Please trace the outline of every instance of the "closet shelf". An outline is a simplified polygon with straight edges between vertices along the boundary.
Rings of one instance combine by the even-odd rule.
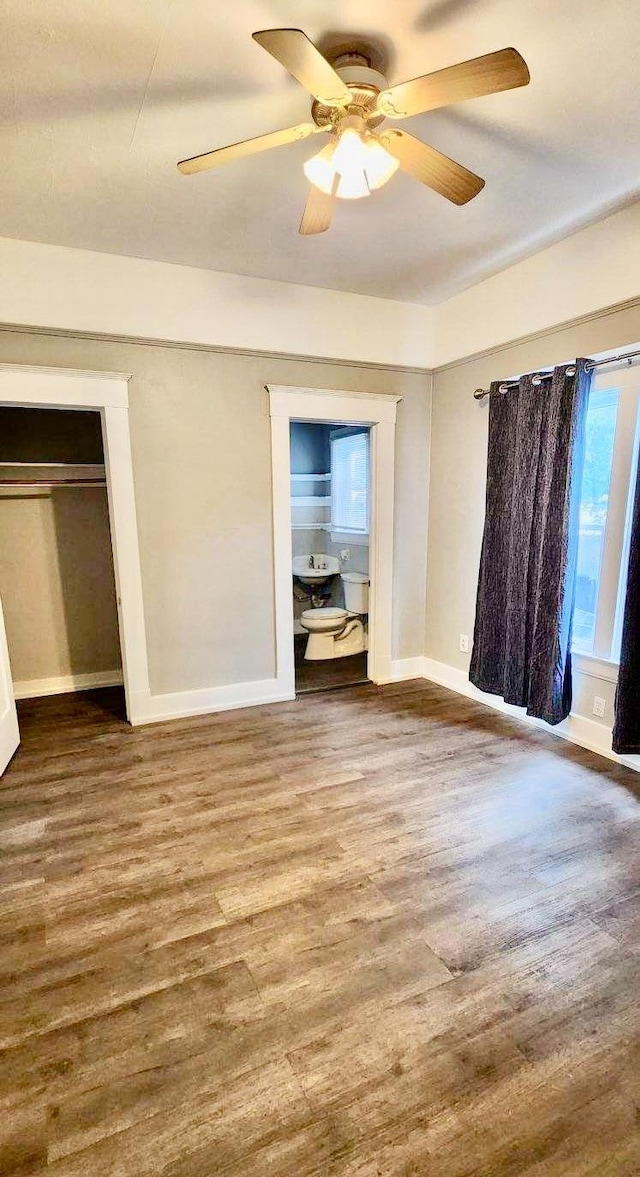
[[[331,502],[331,496],[291,496],[291,503],[292,507],[326,506],[330,506]]]
[[[311,473],[299,474],[291,473],[291,480],[302,481],[331,481],[331,473]]]
[[[307,522],[305,523],[292,523],[292,530],[305,530],[326,531],[330,532],[333,529],[331,524],[326,522]]]

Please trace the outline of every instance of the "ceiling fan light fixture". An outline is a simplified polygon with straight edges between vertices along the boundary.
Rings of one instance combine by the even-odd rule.
[[[366,125],[363,119],[358,116],[347,116],[341,122],[338,128],[338,137],[333,158],[333,165],[339,179],[334,194],[343,199],[358,199],[369,196],[371,191],[366,172],[368,154],[365,139]]]
[[[304,163],[303,168],[304,173],[309,182],[327,195],[333,195],[336,179],[336,171],[334,163],[336,144],[333,140],[319,152]]]
[[[370,195],[372,190],[382,187],[393,175],[399,166],[398,162],[382,145],[377,138],[366,132],[364,121],[356,116],[346,116],[338,128],[336,138],[321,151],[304,164],[304,171],[308,180],[327,195],[334,195],[344,199],[359,199]]]
[[[399,165],[399,160],[392,156],[374,136],[368,136],[365,143],[366,151],[366,160],[364,168],[368,185],[371,190],[380,188],[390,180],[398,169]]]
[[[340,198],[350,200],[359,199],[370,195],[370,189],[365,172],[360,169],[347,170],[343,174],[338,173],[339,178],[337,186],[335,190],[335,195]]]
[[[305,176],[314,186],[327,195],[334,195],[344,199],[359,199],[370,195],[370,188],[365,170],[366,156],[366,148],[356,131],[349,131],[341,135],[303,165]]]
[[[366,165],[367,157],[367,149],[364,141],[365,127],[363,120],[356,118],[349,118],[343,120],[337,131],[337,140],[334,157],[334,164],[336,171],[343,175],[353,173],[357,170],[363,171]]]

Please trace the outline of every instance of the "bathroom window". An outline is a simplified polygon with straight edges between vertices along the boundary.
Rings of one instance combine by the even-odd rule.
[[[341,429],[331,433],[331,530],[346,535],[369,535],[369,431],[349,429]]]

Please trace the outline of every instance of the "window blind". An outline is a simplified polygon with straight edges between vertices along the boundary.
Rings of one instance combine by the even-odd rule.
[[[331,439],[331,528],[337,531],[367,534],[369,526],[369,433],[361,431],[335,435]]]

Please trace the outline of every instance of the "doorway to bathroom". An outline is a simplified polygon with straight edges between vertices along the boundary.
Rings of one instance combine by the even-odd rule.
[[[348,426],[332,422],[290,421],[292,583],[295,679],[295,694],[340,688],[367,682],[370,498],[370,427],[363,425]]]
[[[392,657],[394,564],[393,559],[395,428],[398,396],[267,385],[271,423],[275,604],[276,679],[281,697],[292,698],[300,691],[324,689],[351,681],[389,682],[395,677]],[[307,456],[292,468],[292,426],[306,426],[319,425],[326,431],[322,442],[307,430],[301,432]],[[303,533],[313,533],[312,549]],[[324,668],[311,668],[311,663],[324,663]],[[301,599],[293,600],[297,588]]]

